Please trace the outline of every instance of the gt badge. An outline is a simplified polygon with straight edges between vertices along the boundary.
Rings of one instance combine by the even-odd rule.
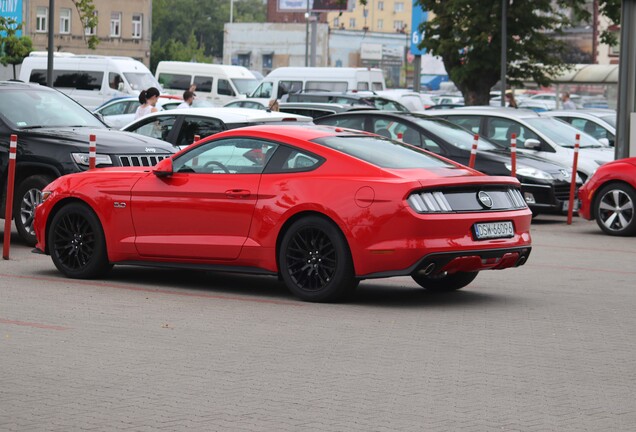
[[[489,194],[483,191],[480,191],[477,196],[480,203],[484,208],[488,209],[492,208],[493,204],[493,201]]]

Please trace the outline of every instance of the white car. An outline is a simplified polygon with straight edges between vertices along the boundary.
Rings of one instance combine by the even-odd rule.
[[[617,115],[615,110],[607,109],[584,109],[582,110],[574,110],[552,111],[541,113],[542,116],[554,117],[566,122],[578,129],[613,147],[615,143],[616,131],[616,121]]]
[[[519,152],[534,155],[563,165],[571,168],[573,164],[574,147],[576,134],[580,134],[580,149],[577,167],[577,171],[583,180],[592,175],[599,166],[614,159],[614,149],[603,144],[591,136],[555,118],[545,117],[533,111],[523,109],[471,106],[444,110],[425,111],[430,115],[442,117],[471,131],[505,146],[509,147],[512,134],[516,134],[517,140],[517,148]]]
[[[120,97],[112,99],[95,109],[92,113],[100,114],[103,121],[110,127],[115,129],[119,129],[126,125],[134,120],[136,109],[140,106],[138,97]],[[158,98],[156,107],[161,111],[175,109],[184,101],[181,98],[172,96],[163,95]],[[194,108],[209,108],[215,106],[211,103],[203,99],[195,99],[192,106]]]
[[[231,108],[219,107],[217,108],[198,108],[176,109],[153,113],[124,126],[122,130],[164,140],[178,147],[183,148],[193,143],[196,136],[203,138],[225,130],[254,125],[271,124],[313,124],[313,119],[310,117],[287,113],[243,108]]]

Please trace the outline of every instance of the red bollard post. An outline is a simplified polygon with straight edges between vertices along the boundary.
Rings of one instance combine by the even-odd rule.
[[[7,193],[5,209],[5,222],[4,229],[3,252],[3,259],[8,260],[10,253],[11,224],[12,219],[14,192],[15,168],[16,161],[17,141],[17,135],[12,134],[10,138],[7,184]]]
[[[398,133],[397,135],[397,139],[401,141],[403,140],[403,133]]]
[[[577,168],[578,158],[580,143],[580,134],[576,134],[575,147],[574,145],[573,168],[571,179],[570,193],[569,197],[568,210],[568,214],[567,223],[569,226],[572,222],[575,192],[576,188]]]
[[[511,155],[511,175],[516,178],[516,143],[517,145],[516,138],[516,134],[512,132],[511,139],[510,147]]]
[[[93,133],[89,137],[89,170],[91,170],[95,169],[96,165],[96,137]]]
[[[474,137],[474,140],[472,145],[470,157],[469,162],[469,166],[470,168],[474,168],[476,156],[476,151],[477,151],[479,135],[475,133]]]

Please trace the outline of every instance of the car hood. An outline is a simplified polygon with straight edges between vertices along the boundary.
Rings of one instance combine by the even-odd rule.
[[[587,157],[592,158],[597,161],[608,162],[615,160],[615,152],[614,148],[608,147],[603,147],[601,148],[580,148],[580,155]]]
[[[67,143],[71,143],[81,148],[85,147],[88,152],[90,134],[94,134],[96,138],[97,153],[104,154],[139,153],[147,153],[158,154],[173,153],[178,149],[170,144],[160,140],[133,133],[101,128],[70,127],[66,128],[45,128],[22,131],[19,133],[23,135],[27,134],[35,138],[40,138],[44,140],[62,140]]]

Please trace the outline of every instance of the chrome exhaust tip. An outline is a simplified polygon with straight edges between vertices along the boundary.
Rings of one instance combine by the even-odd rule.
[[[423,270],[423,274],[427,276],[431,274],[435,269],[436,266],[435,263],[431,263]]]

